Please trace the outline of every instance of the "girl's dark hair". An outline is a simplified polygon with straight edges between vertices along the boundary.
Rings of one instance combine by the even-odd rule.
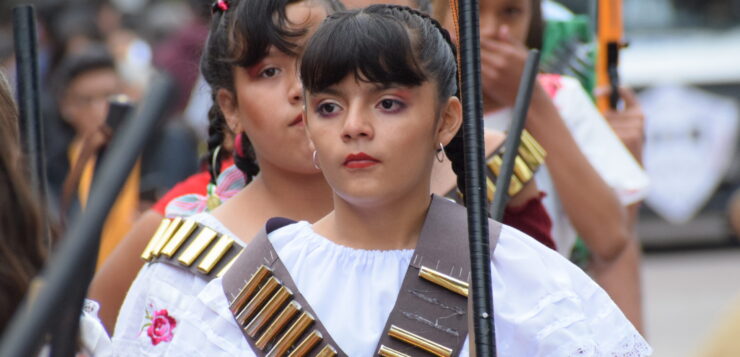
[[[89,46],[79,53],[69,55],[63,58],[54,75],[53,89],[58,99],[61,98],[72,82],[79,77],[90,72],[102,69],[116,71],[114,58],[103,44],[97,43]]]
[[[349,74],[361,81],[379,83],[389,83],[406,86],[416,86],[425,81],[432,81],[437,85],[439,106],[452,96],[457,96],[457,66],[455,48],[451,42],[449,34],[438,22],[427,15],[407,7],[383,4],[370,6],[366,9],[337,13],[327,18],[308,43],[301,62],[300,72],[304,89],[310,92],[320,92],[342,81]],[[445,151],[458,177],[458,188],[464,193],[464,172],[462,134],[461,129],[446,147]]]
[[[32,280],[42,269],[45,259],[40,211],[35,197],[32,193],[19,161],[23,162],[18,140],[17,110],[4,75],[0,71],[0,263],[0,324],[0,336],[4,330],[28,290]]]
[[[267,54],[271,46],[289,55],[297,55],[297,46],[293,41],[307,33],[306,29],[290,30],[285,8],[290,4],[306,1],[315,1],[326,9],[328,14],[344,8],[337,0],[225,0],[229,7],[226,11],[214,6],[208,38],[201,58],[200,71],[211,88],[213,103],[209,111],[208,163],[214,184],[220,169],[221,153],[214,161],[212,157],[217,147],[223,143],[226,126],[225,119],[215,97],[219,89],[226,89],[235,94],[233,70],[234,66],[249,67],[260,62]],[[246,134],[241,138],[245,156],[234,155],[236,166],[250,179],[259,173],[259,169],[251,142]],[[213,161],[217,167],[211,167]]]

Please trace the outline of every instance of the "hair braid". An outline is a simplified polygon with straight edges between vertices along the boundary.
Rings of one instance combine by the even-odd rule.
[[[245,132],[241,132],[236,135],[241,135],[241,139],[244,156],[239,153],[235,153],[234,160],[235,165],[247,176],[247,180],[249,181],[257,175],[260,170],[253,147],[250,140]]]
[[[457,49],[452,40],[451,36],[447,30],[435,19],[425,12],[420,11],[409,7],[400,5],[386,4],[389,9],[391,9],[408,13],[412,15],[417,16],[424,20],[429,22],[438,30],[442,37],[449,46],[452,51],[453,56],[457,57]]]
[[[223,154],[220,150],[217,154],[216,150],[222,145],[225,138],[224,130],[225,122],[223,115],[214,98],[213,103],[208,112],[208,134],[207,145],[208,153],[205,159],[207,163],[209,172],[211,176],[210,182],[215,184],[217,178],[221,171],[221,159]]]

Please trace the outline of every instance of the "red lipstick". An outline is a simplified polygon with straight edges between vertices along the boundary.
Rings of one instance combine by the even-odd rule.
[[[289,127],[302,124],[303,120],[302,119],[302,115],[299,114],[289,125]]]
[[[352,169],[360,169],[369,167],[375,165],[381,161],[365,153],[361,152],[356,154],[351,154],[347,156],[343,164],[346,167]]]

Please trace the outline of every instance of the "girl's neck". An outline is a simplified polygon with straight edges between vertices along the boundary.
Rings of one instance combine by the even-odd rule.
[[[335,194],[334,199],[334,211],[319,221],[314,226],[314,230],[335,243],[357,249],[374,250],[384,250],[415,249],[431,200],[428,182],[427,185],[417,185],[421,188],[400,197],[376,205],[354,204],[347,201]]]
[[[267,165],[261,165],[261,172],[240,192],[213,212],[213,215],[242,240],[248,243],[251,239],[265,224],[268,219],[275,217],[283,217],[295,220],[303,220],[314,222],[329,213],[332,208],[332,190],[320,173],[310,174],[302,174],[290,172]]]

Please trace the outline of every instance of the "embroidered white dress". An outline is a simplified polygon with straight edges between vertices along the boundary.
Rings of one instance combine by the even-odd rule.
[[[651,353],[650,347],[601,288],[576,267],[555,252],[515,229],[504,226],[492,260],[492,266],[496,332],[499,356],[645,356]],[[338,245],[315,233],[308,222],[299,222],[276,230],[269,235],[270,240],[300,290],[341,349],[350,356],[371,356],[395,301],[412,255],[413,250],[370,251],[354,249]],[[142,272],[132,288],[132,295],[150,290],[159,308],[169,308],[170,315],[178,321],[170,331],[172,340],[153,345],[145,332],[137,339],[115,336],[112,349],[119,355],[215,356],[254,356],[229,310],[220,279],[213,280],[196,294],[185,296],[196,285],[176,269],[160,263],[152,265]],[[134,333],[142,321],[143,311],[128,312],[128,297],[116,328],[126,334],[127,324]],[[214,228],[228,234],[219,223]],[[123,321],[127,316],[137,321],[131,323]],[[468,355],[467,343],[460,355]],[[212,223],[216,220],[211,216],[206,220]]]
[[[128,292],[119,312],[112,338],[112,350],[114,355],[127,356],[159,356],[166,352],[174,332],[178,330],[181,323],[181,319],[189,309],[197,295],[205,286],[207,282],[203,279],[185,270],[162,263],[151,263],[145,265],[139,272]],[[221,223],[208,213],[199,213],[188,218],[208,226],[220,232],[232,235]]]
[[[637,202],[645,198],[649,184],[648,176],[626,148],[594,105],[589,96],[583,89],[577,79],[565,76],[547,74],[538,76],[538,80],[549,94],[575,141],[589,162],[608,185],[613,189],[624,206]],[[568,258],[576,240],[577,234],[562,206],[546,165],[542,165],[535,176],[539,189],[547,194],[542,201],[553,222],[552,235],[559,252]],[[509,108],[485,115],[484,123],[487,128],[503,131],[508,130],[512,112]]]

